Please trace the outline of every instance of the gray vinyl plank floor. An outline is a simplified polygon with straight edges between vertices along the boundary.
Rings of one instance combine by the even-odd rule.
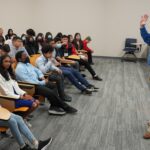
[[[94,93],[90,96],[81,95],[77,89],[70,85],[67,85],[66,91],[73,97],[73,100],[70,104],[78,109],[78,113],[75,115],[56,116],[49,116],[47,112],[48,108],[48,104],[45,104],[45,106],[40,106],[34,113],[34,117],[31,123],[33,127],[31,129],[35,136],[39,139],[44,139],[50,136],[53,137],[53,141],[47,150],[148,150],[150,146],[150,140],[144,140],[142,137],[145,131],[146,127],[146,123],[150,118],[150,79],[149,81],[150,73],[150,67],[143,63],[121,62],[120,60],[112,59],[96,58],[94,67],[97,73],[103,78],[103,82],[99,82],[91,80],[90,74],[86,71],[87,79],[93,84],[100,88],[98,93]],[[18,146],[14,139],[0,139],[0,150],[14,150],[18,149]]]

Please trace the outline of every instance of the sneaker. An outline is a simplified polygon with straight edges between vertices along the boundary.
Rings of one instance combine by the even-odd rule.
[[[20,148],[20,150],[33,150],[30,146],[26,144],[23,148]]]
[[[78,110],[70,106],[68,106],[65,108],[63,109],[67,112],[66,113],[74,114],[72,113],[77,113]]]
[[[100,88],[93,86],[95,85],[90,84],[88,87],[89,88],[98,89]]]
[[[30,122],[26,120],[28,119],[24,119],[24,121],[29,128],[32,128],[32,124],[28,123]]]
[[[100,89],[94,86],[95,85],[91,85],[87,87],[90,91],[94,92],[98,92],[98,89]]]
[[[98,81],[102,81],[102,79],[96,75],[96,76],[93,77],[93,79]]]
[[[52,115],[65,115],[66,113],[63,109],[56,107],[50,107],[48,111],[49,114]]]
[[[51,143],[52,142],[52,138],[50,138],[44,141],[39,141],[39,143],[38,150],[46,150]]]
[[[83,94],[91,95],[92,93],[93,92],[89,89],[86,89],[81,92]]]

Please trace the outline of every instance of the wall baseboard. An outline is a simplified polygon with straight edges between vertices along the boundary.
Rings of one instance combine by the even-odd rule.
[[[123,58],[121,57],[117,57],[105,56],[93,56],[93,58],[100,58],[113,59],[117,59],[121,60]],[[137,61],[142,61],[142,62],[147,60],[145,59],[147,58],[137,58]]]

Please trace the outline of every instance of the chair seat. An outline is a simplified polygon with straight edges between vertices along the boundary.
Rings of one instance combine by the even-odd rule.
[[[0,132],[4,132],[8,130],[8,128],[6,127],[0,127]]]
[[[27,107],[19,107],[21,108],[17,108],[13,111],[16,112],[24,112],[28,111],[29,108]]]

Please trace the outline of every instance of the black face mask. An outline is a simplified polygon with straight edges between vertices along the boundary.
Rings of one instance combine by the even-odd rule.
[[[25,64],[30,63],[30,60],[28,56],[24,62]]]

